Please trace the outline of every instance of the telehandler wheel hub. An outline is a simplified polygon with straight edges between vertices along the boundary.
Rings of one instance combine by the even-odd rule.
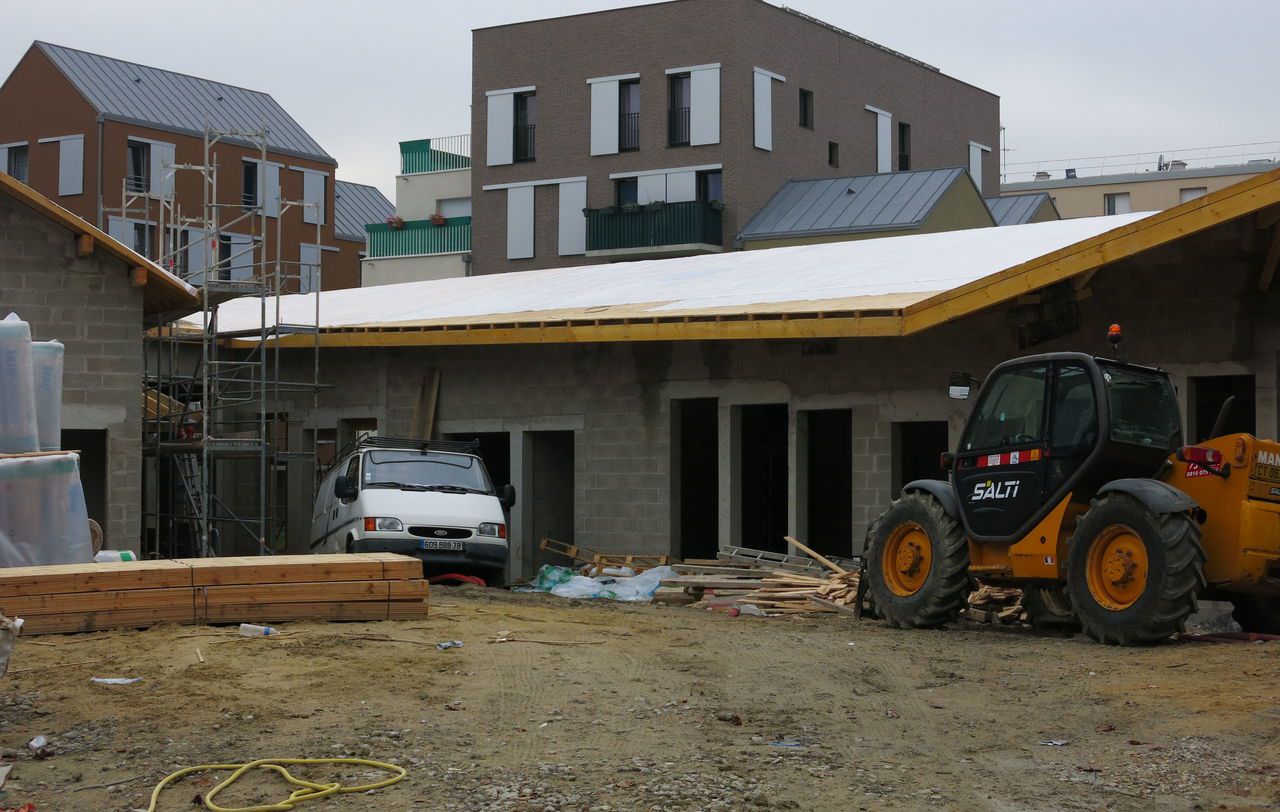
[[[1129,608],[1141,597],[1146,587],[1148,571],[1148,561],[1146,547],[1139,535],[1131,528],[1124,525],[1113,525],[1106,528],[1093,540],[1087,555],[1086,580],[1090,592],[1098,604],[1113,611],[1120,611]]]
[[[886,545],[881,565],[885,583],[894,594],[903,597],[909,597],[920,590],[929,574],[932,558],[932,546],[928,535],[920,525],[910,521],[894,529]]]

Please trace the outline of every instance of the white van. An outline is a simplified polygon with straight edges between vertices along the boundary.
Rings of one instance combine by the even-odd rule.
[[[343,453],[322,482],[314,505],[311,541],[312,552],[393,552],[421,557],[429,574],[459,572],[479,574],[488,582],[501,582],[508,555],[508,533],[505,513],[515,504],[515,489],[508,483],[500,494],[496,491],[480,458],[473,453],[444,449],[473,448],[466,444],[364,437]]]

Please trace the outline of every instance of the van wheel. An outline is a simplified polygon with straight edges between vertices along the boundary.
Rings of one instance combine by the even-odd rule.
[[[346,542],[346,552],[349,554],[354,554],[355,552],[354,546],[355,542],[354,537],[348,536]]]

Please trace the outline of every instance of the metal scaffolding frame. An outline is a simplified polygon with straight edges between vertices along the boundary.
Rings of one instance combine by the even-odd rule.
[[[160,195],[131,192],[124,182],[121,212],[127,218],[141,197],[148,226],[154,208],[160,264],[182,276],[199,291],[200,310],[181,323],[175,321],[149,331],[144,345],[145,373],[143,421],[144,451],[148,460],[143,510],[146,553],[152,557],[224,555],[230,551],[224,529],[243,533],[255,540],[258,554],[278,553],[287,523],[287,473],[289,465],[307,464],[314,482],[316,463],[316,432],[306,450],[289,450],[289,418],[284,397],[311,393],[313,415],[319,395],[319,295],[315,296],[314,320],[309,323],[281,323],[281,298],[296,289],[317,293],[321,288],[321,265],[283,259],[282,219],[292,210],[319,209],[323,204],[284,199],[278,188],[267,191],[268,133],[218,130],[205,126],[202,163],[165,165]],[[214,147],[231,140],[258,153],[257,193],[250,197],[238,191],[231,203],[219,199],[219,156]],[[282,380],[280,335],[312,334],[310,380]],[[246,297],[257,298],[261,315],[259,327],[232,333],[218,330],[217,307],[225,301]],[[177,199],[178,176],[189,173],[200,178],[203,202],[198,216],[185,216]],[[315,246],[321,246],[321,216],[315,216]],[[249,241],[239,251],[233,234]]]

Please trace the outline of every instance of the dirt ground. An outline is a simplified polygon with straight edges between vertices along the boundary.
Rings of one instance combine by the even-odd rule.
[[[1280,644],[1170,644],[1147,650],[1125,650],[1014,628],[967,624],[942,632],[904,632],[839,616],[759,619],[678,607],[612,605],[468,588],[434,590],[432,617],[425,621],[350,624],[292,623],[279,638],[239,639],[232,628],[164,627],[146,631],[22,639],[0,694],[0,754],[13,768],[0,795],[0,809],[34,803],[38,810],[145,810],[153,784],[182,766],[269,757],[358,756],[394,762],[409,769],[407,780],[372,794],[340,796],[300,807],[311,812],[366,810],[1113,809],[1255,809],[1280,807]],[[268,802],[288,795],[280,779],[260,773],[218,798],[222,804]],[[192,776],[164,795],[160,810],[186,810],[213,781]],[[91,676],[140,676],[141,683],[124,686],[91,685]],[[25,745],[37,733],[49,737],[51,754],[40,760]],[[464,640],[463,648],[440,651],[435,642]],[[491,643],[503,631],[527,642]],[[324,770],[298,771],[320,779]]]

